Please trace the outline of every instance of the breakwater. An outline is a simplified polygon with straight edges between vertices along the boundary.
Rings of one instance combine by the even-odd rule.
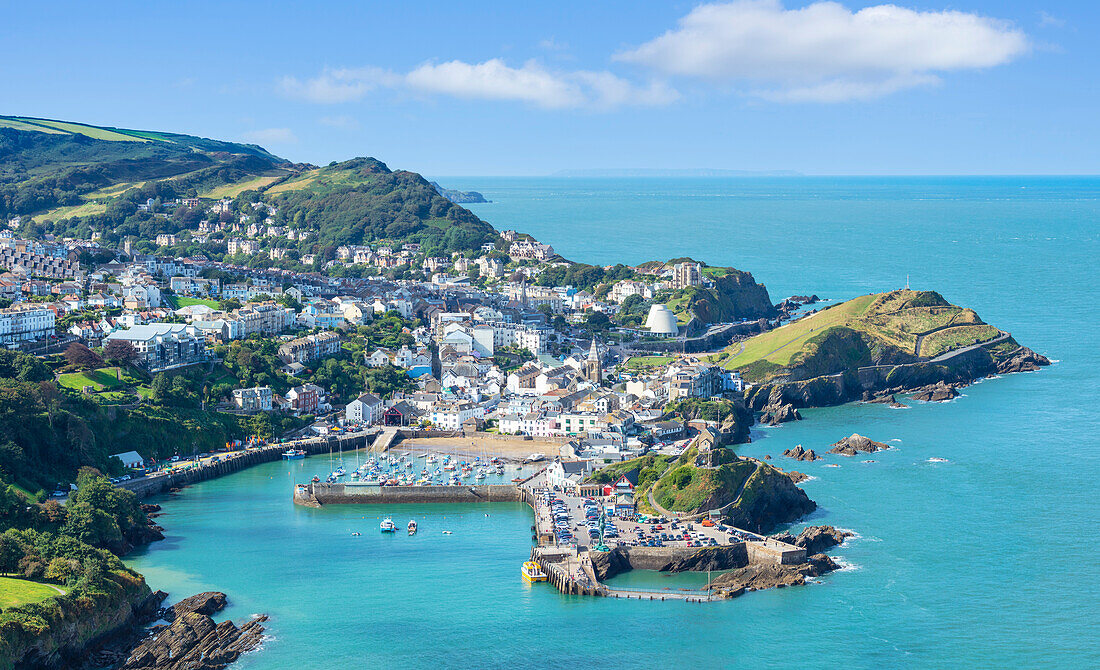
[[[517,486],[509,484],[451,485],[427,486],[382,486],[374,484],[340,483],[311,483],[295,487],[294,503],[310,506],[333,504],[376,504],[526,502],[526,496]]]
[[[205,461],[200,465],[166,474],[160,473],[119,483],[118,487],[128,489],[140,498],[160,494],[202,481],[227,475],[258,464],[280,460],[283,453],[291,449],[302,450],[311,455],[341,450],[352,450],[369,446],[374,436],[373,432],[354,435],[306,438],[232,453],[217,461]]]

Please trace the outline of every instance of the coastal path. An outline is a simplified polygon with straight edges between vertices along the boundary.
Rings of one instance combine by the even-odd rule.
[[[1010,333],[1002,331],[998,336],[984,342],[977,343],[969,346],[947,352],[928,361],[932,363],[938,363],[981,347],[984,347],[1001,342],[1011,337]]]

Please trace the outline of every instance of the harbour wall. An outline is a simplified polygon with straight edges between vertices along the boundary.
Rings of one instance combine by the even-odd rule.
[[[333,504],[383,504],[529,502],[519,488],[511,484],[455,485],[431,486],[384,486],[361,484],[330,484],[321,482],[297,486],[294,497],[296,503],[310,506]]]
[[[237,453],[217,462],[207,462],[200,466],[174,473],[148,476],[119,483],[118,487],[128,489],[139,498],[143,498],[163,493],[199,482],[227,475],[258,464],[280,460],[284,452],[290,449],[302,450],[309,454],[319,454],[342,449],[358,449],[369,445],[373,435],[365,433],[351,436],[336,436],[308,438],[272,445]]]

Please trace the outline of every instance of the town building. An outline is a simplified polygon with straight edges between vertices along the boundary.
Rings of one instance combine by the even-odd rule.
[[[273,393],[271,388],[267,386],[262,387],[244,388],[234,389],[232,392],[233,403],[235,407],[241,410],[250,412],[259,411],[268,411],[272,410]]]
[[[295,339],[281,345],[278,349],[278,356],[285,365],[293,362],[304,363],[338,353],[341,347],[341,340],[339,335],[333,332],[322,332]]]
[[[17,342],[39,340],[55,333],[56,313],[44,305],[39,303],[32,304],[22,303],[0,310],[0,343],[5,345]]]
[[[106,342],[114,340],[122,340],[130,342],[139,354],[139,365],[151,373],[182,367],[206,360],[205,338],[193,325],[162,323],[151,323],[113,332],[105,338]]]
[[[345,406],[345,420],[350,423],[358,423],[375,424],[382,421],[384,410],[384,403],[378,396],[368,393],[364,393]]]

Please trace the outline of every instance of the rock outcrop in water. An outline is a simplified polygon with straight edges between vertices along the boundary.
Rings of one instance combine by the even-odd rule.
[[[858,434],[853,434],[850,436],[842,439],[833,444],[831,449],[826,453],[854,456],[860,453],[872,453],[890,448],[890,446],[884,443],[875,441]]]
[[[784,400],[781,393],[776,392],[769,394],[767,402],[761,409],[762,413],[760,420],[761,423],[769,425],[777,425],[781,423],[798,420],[802,419],[801,415],[793,405],[793,404]]]
[[[821,460],[823,457],[818,456],[814,450],[805,450],[800,443],[791,449],[784,450],[783,456],[791,458],[800,461],[811,461]]]
[[[816,577],[839,568],[838,564],[825,554],[818,554],[809,557],[806,563],[798,565],[755,564],[732,570],[721,575],[709,583],[705,588],[711,588],[716,596],[730,598],[739,596],[748,591],[804,585],[807,577]]]
[[[239,628],[229,620],[216,624],[210,616],[226,606],[226,595],[218,592],[207,592],[186,599],[166,609],[163,614],[172,624],[157,628],[132,651],[118,670],[221,670],[261,644],[267,615],[257,615]]]
[[[828,525],[822,526],[813,526],[805,528],[796,536],[788,532],[772,535],[773,539],[807,549],[807,555],[819,554],[843,543],[852,533],[840,530]]]
[[[927,402],[941,402],[953,399],[958,396],[958,392],[952,387],[943,382],[942,382],[920,389],[912,396],[915,400]]]

